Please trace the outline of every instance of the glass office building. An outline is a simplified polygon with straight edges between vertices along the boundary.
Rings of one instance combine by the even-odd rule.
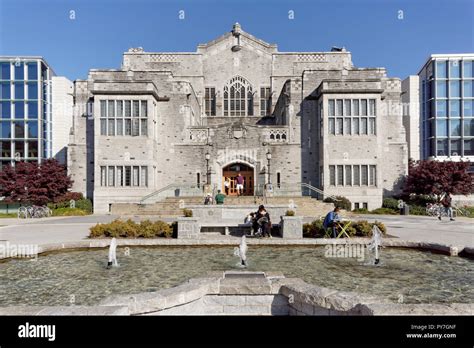
[[[418,74],[420,79],[421,125],[422,159],[430,159],[469,160],[474,162],[474,54],[435,54],[430,57]]]
[[[40,161],[44,158],[51,157],[51,80],[54,73],[42,57],[0,57],[0,162],[2,167],[9,164],[13,164],[18,161]]]

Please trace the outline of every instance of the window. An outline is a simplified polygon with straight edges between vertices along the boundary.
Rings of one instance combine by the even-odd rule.
[[[461,123],[460,119],[456,119],[454,120],[450,120],[450,135],[453,136],[461,136]]]
[[[344,184],[344,169],[342,165],[337,165],[337,185],[339,186],[343,186]]]
[[[11,90],[10,83],[8,82],[3,82],[1,83],[0,84],[0,99],[11,99]]]
[[[100,103],[100,117],[107,117],[107,113],[106,111],[107,105],[105,100],[101,100]]]
[[[11,150],[11,141],[0,141],[1,153],[1,157],[7,158],[11,158],[12,153]]]
[[[134,118],[133,120],[132,118],[132,136],[138,136],[139,134],[139,119]]]
[[[352,101],[353,103],[353,111],[352,115],[354,116],[358,116],[360,115],[359,110],[359,100],[354,100]]]
[[[207,116],[216,116],[216,95],[215,88],[213,87],[209,87],[205,88],[205,112]]]
[[[369,119],[369,134],[371,135],[375,135],[376,133],[376,131],[375,118],[371,117]]]
[[[15,141],[14,144],[15,149],[14,152],[14,156],[19,158],[21,159],[25,158],[25,142],[23,141]]]
[[[145,136],[147,136],[148,135],[147,130],[147,121],[149,120],[145,119],[140,119],[140,124],[141,122],[140,129],[140,133],[141,131],[140,135]]]
[[[280,188],[281,186],[281,173],[279,172],[277,172],[277,188]]]
[[[140,117],[143,118],[147,118],[148,116],[148,105],[146,100],[142,100],[140,103],[141,107]]]
[[[133,186],[139,186],[139,168],[138,166],[134,166],[133,169]]]
[[[37,158],[38,156],[38,142],[36,141],[29,141],[28,143],[27,141],[28,151],[28,158]]]
[[[353,127],[353,133],[354,135],[358,135],[359,133],[359,118],[354,118],[352,123]]]
[[[116,117],[119,118],[123,117],[123,101],[121,100],[117,100],[116,103]]]
[[[108,186],[115,186],[115,167],[113,166],[109,166],[108,169]]]
[[[0,117],[3,119],[10,119],[11,117],[11,105],[10,101],[4,101],[0,102]]]
[[[349,135],[351,134],[351,118],[349,117],[345,117],[344,120],[344,134]]]
[[[0,62],[0,79],[3,80],[9,80],[11,79],[10,72],[10,63],[6,62],[2,62],[1,64]]]
[[[335,116],[335,100],[329,100],[328,103],[328,116]]]
[[[329,106],[328,115],[329,128],[328,126],[329,134],[338,135],[376,135],[376,99],[362,99],[352,100],[348,99],[342,100],[337,100],[331,99],[327,101]],[[344,118],[334,117],[342,115],[346,116]]]
[[[345,168],[345,185],[350,186],[352,186],[352,166],[350,165],[346,165]]]
[[[101,119],[100,122],[100,134],[103,135],[107,135],[107,120],[105,119]]]
[[[330,165],[329,168],[329,174],[330,184],[331,186],[335,186],[336,184],[336,180],[335,167],[334,165]]]
[[[469,140],[464,140],[464,156],[474,156],[474,139],[467,139]]]
[[[201,186],[201,178],[200,173],[197,173],[196,176],[196,183],[198,188],[202,187]]]
[[[465,118],[467,116],[474,116],[474,100],[464,100],[463,102],[464,114]]]
[[[368,203],[366,202],[361,203],[363,204],[363,209],[368,210]]]
[[[133,102],[133,117],[139,117],[139,110],[140,112],[139,105],[139,101],[135,100]]]
[[[436,141],[437,151],[437,156],[447,156],[448,154],[448,139],[439,139]]]
[[[38,78],[38,67],[37,62],[29,62],[28,64],[27,62],[28,80],[37,80]]]
[[[336,100],[336,116],[343,116],[343,100]]]
[[[25,99],[25,95],[24,90],[25,90],[23,82],[15,82],[14,87],[15,95],[15,99]]]
[[[126,166],[125,169],[125,186],[131,186],[131,168],[130,166]]]
[[[367,104],[367,100],[363,99],[361,101],[361,116],[366,116],[368,115]]]
[[[28,123],[27,121],[28,129],[28,138],[31,139],[38,138],[38,122],[36,121],[29,121]]]
[[[375,103],[375,99],[369,99],[369,116],[375,116],[376,114]]]
[[[333,118],[329,118],[328,122],[328,126],[329,134],[335,134],[335,119]]]
[[[108,103],[108,107],[107,114],[109,118],[114,118],[115,116],[115,101],[113,100],[109,100]]]
[[[253,116],[253,93],[252,86],[243,78],[239,76],[232,78],[229,84],[224,87],[224,116]]]
[[[464,81],[463,84],[463,96],[466,97],[474,97],[473,80],[468,80],[470,81]]]
[[[354,209],[356,210],[360,209],[360,204],[358,203],[354,203]]]
[[[123,172],[124,168],[122,166],[118,166],[117,169],[117,186],[122,187],[120,186],[124,186],[124,179]]]
[[[447,137],[448,135],[448,121],[446,120],[437,120],[436,122],[436,126],[437,132],[436,130],[436,135],[440,137]]]
[[[460,78],[460,62],[456,60],[452,61],[450,61],[449,66],[450,78]]]
[[[14,104],[15,110],[15,118],[17,119],[21,119],[25,118],[25,114],[24,103],[23,101],[19,102],[15,102]]]
[[[11,122],[9,121],[0,121],[0,137],[5,139],[6,137],[7,139],[11,138]]]
[[[28,99],[38,99],[38,84],[35,82],[28,82],[27,85]]]
[[[131,131],[132,126],[131,125],[131,119],[125,119],[125,135],[128,136],[126,135],[130,136],[132,134]]]
[[[149,167],[143,166],[142,166],[140,170],[140,185],[146,187],[148,186],[148,173],[147,168]]]
[[[367,121],[368,119],[364,117],[365,118],[361,118],[360,129],[360,134],[365,135],[369,134],[368,133],[367,125]]]
[[[110,136],[114,136],[115,134],[115,124],[114,119],[108,119],[107,122],[107,127],[108,131],[107,135]]]
[[[447,82],[445,81],[437,81],[436,84],[436,96],[439,98],[446,98],[447,96]]]
[[[362,165],[361,168],[361,185],[363,186],[367,186],[368,184],[368,166],[366,165]]]
[[[370,171],[369,176],[370,179],[369,184],[371,186],[375,186],[377,185],[376,170],[376,166],[374,165],[370,165],[369,168]]]
[[[464,119],[463,123],[464,125],[464,136],[474,136],[474,118],[470,119]]]
[[[450,141],[451,147],[450,152],[450,156],[461,156],[461,140],[452,140]]]
[[[436,61],[436,78],[447,78],[447,66],[446,61]]]
[[[29,101],[28,103],[27,101],[28,111],[28,118],[31,119],[38,119],[38,102],[36,101]]]
[[[260,115],[263,116],[269,115],[271,112],[271,101],[272,103],[271,95],[271,91],[269,87],[263,87],[261,88],[260,89]]]
[[[101,186],[106,186],[106,168],[108,167],[104,166],[101,166],[100,169],[101,176],[100,183],[101,181]]]
[[[454,80],[456,81],[450,81],[449,84],[449,89],[450,97],[453,98],[459,98],[460,96],[460,81]]]
[[[125,102],[125,117],[131,117],[131,101],[127,100]]]
[[[459,117],[460,115],[460,100],[450,100],[449,105],[450,109],[449,113],[451,117],[452,116]]]
[[[19,62],[15,62],[14,65],[15,80],[24,80],[24,63]]]
[[[124,121],[123,119],[117,119],[116,122],[116,135],[119,136],[123,135],[123,131]]]
[[[474,77],[473,61],[464,61],[463,64],[463,77],[467,78],[471,78]]]
[[[342,135],[343,133],[343,118],[336,118],[336,135]]]
[[[436,116],[439,117],[446,117],[447,115],[447,101],[443,100],[440,100],[436,101]]]

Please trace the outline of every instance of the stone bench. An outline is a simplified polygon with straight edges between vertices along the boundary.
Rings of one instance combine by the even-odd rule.
[[[178,238],[197,238],[200,236],[202,229],[210,229],[215,228],[221,231],[226,235],[230,235],[230,227],[245,229],[250,228],[250,225],[244,223],[246,216],[251,212],[257,212],[258,205],[240,205],[236,206],[228,205],[190,205],[185,208],[192,210],[194,217],[182,217],[178,218]],[[272,221],[272,228],[276,226],[280,226],[280,235],[284,238],[296,239],[297,238],[302,238],[302,217],[295,217],[285,216],[286,211],[290,209],[287,205],[267,205],[265,207],[269,214]]]

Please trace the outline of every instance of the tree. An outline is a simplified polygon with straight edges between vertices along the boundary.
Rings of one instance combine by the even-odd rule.
[[[66,172],[66,168],[54,159],[46,159],[41,164],[30,162],[20,162],[16,163],[15,167],[10,166],[4,167],[0,173],[0,195],[4,197],[5,202],[10,203],[29,203],[41,205],[51,202],[57,202],[68,190],[72,185],[72,181]]]
[[[414,194],[423,195],[440,195],[445,193],[458,194],[468,194],[473,191],[472,179],[468,171],[470,163],[461,161],[460,162],[448,161],[443,162],[439,161],[433,161],[424,160],[420,161],[410,161],[409,166],[409,172],[404,185],[404,195]]]

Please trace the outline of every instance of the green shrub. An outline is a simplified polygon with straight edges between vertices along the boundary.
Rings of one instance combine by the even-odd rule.
[[[86,212],[88,213],[92,213],[93,209],[92,203],[90,199],[88,199],[82,198],[84,199],[77,200],[75,203],[75,207],[81,209]]]
[[[371,233],[372,226],[368,221],[364,220],[360,220],[358,221],[352,222],[351,226],[356,230],[356,234],[354,235],[365,237],[365,236],[369,236]]]
[[[364,214],[368,214],[371,213],[367,210],[369,209],[364,208],[360,208],[358,209],[354,209],[353,212],[355,213]]]
[[[52,211],[52,215],[55,216],[83,216],[88,215],[88,213],[81,209],[75,208],[62,207],[64,208],[60,208],[54,209]]]
[[[425,206],[415,205],[409,205],[409,214],[412,215],[427,215],[426,208]]]
[[[17,213],[0,213],[0,218],[16,218],[18,216]]]
[[[185,217],[192,217],[193,215],[193,214],[192,210],[188,209],[184,208],[186,209],[183,209],[184,218]]]
[[[92,238],[105,237],[128,238],[148,238],[163,237],[170,238],[173,233],[172,227],[168,224],[162,221],[157,221],[153,222],[149,220],[145,220],[140,223],[136,223],[130,219],[126,221],[116,219],[110,223],[104,224],[98,224],[90,228],[90,232],[89,237]]]
[[[291,210],[287,210],[285,214],[287,216],[295,216],[295,211]]]
[[[319,220],[314,220],[313,222],[309,223],[305,223],[303,226],[303,237],[311,238],[322,237],[324,236],[325,232],[323,226],[323,221]]]
[[[399,210],[398,205],[399,203],[397,199],[393,198],[384,198],[383,201],[382,207],[385,208],[396,210]]]
[[[349,211],[351,210],[351,203],[349,199],[345,197],[341,196],[335,196],[336,200],[332,199],[333,198],[328,197],[324,199],[324,202],[329,203],[333,203],[334,205],[339,207],[344,210]]]
[[[400,211],[389,208],[381,207],[383,208],[378,208],[371,211],[370,213],[373,214],[390,215],[396,215],[400,213],[398,212]]]

